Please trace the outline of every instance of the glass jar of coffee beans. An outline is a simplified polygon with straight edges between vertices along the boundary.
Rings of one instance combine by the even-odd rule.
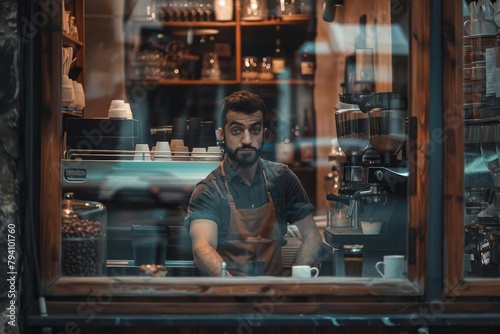
[[[62,203],[61,212],[61,274],[64,276],[102,276],[106,274],[106,231],[107,215],[105,206],[97,202],[84,201],[75,199],[73,193],[65,193]]]

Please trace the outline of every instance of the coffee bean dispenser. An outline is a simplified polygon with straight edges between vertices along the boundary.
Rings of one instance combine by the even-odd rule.
[[[75,199],[73,193],[65,193],[62,203],[61,218],[61,272],[63,276],[103,276],[106,272],[106,261],[107,257],[106,246],[106,233],[107,215],[105,206],[97,202],[84,201]]]

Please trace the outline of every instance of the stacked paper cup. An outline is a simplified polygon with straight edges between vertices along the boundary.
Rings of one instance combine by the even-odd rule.
[[[156,144],[154,154],[154,160],[157,161],[165,161],[172,160],[172,156],[170,146],[168,141],[158,141]]]
[[[140,144],[140,143],[135,145],[135,149],[134,160],[139,161],[151,161],[151,153],[148,144]]]
[[[69,105],[69,108],[77,110],[82,110],[85,106],[85,96],[83,86],[82,84],[75,81],[73,81],[74,94],[74,98],[73,102]]]
[[[63,75],[62,78],[62,106],[64,107],[68,107],[74,102],[75,98],[75,93],[74,89],[73,80],[70,79],[68,75]]]
[[[132,113],[131,108],[129,103],[125,103],[125,101],[123,100],[112,100],[110,106],[108,113],[108,118],[130,119],[132,119]]]

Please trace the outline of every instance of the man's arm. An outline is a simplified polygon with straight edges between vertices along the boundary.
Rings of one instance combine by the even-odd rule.
[[[321,237],[314,220],[312,214],[308,214],[307,216],[300,220],[294,223],[294,224],[298,229],[302,237],[302,243],[298,250],[293,265],[308,265],[312,266],[316,265],[316,262],[318,259],[321,247],[322,241]]]
[[[217,237],[218,227],[214,221],[206,219],[196,219],[191,222],[190,229],[190,234],[192,242],[193,256],[194,262],[197,267],[204,276],[221,276],[221,265],[223,261],[222,257],[216,251],[218,241]],[[227,271],[226,276],[231,276]]]

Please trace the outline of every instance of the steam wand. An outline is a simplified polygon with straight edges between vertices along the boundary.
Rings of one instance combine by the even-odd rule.
[[[371,184],[369,189],[362,189],[357,191],[351,196],[339,196],[333,193],[329,193],[325,196],[327,200],[332,201],[339,202],[349,206],[347,217],[352,217],[354,210],[356,204],[359,199],[369,197],[373,197],[373,202],[379,202],[381,197],[380,195],[381,193],[380,185],[375,183]]]

